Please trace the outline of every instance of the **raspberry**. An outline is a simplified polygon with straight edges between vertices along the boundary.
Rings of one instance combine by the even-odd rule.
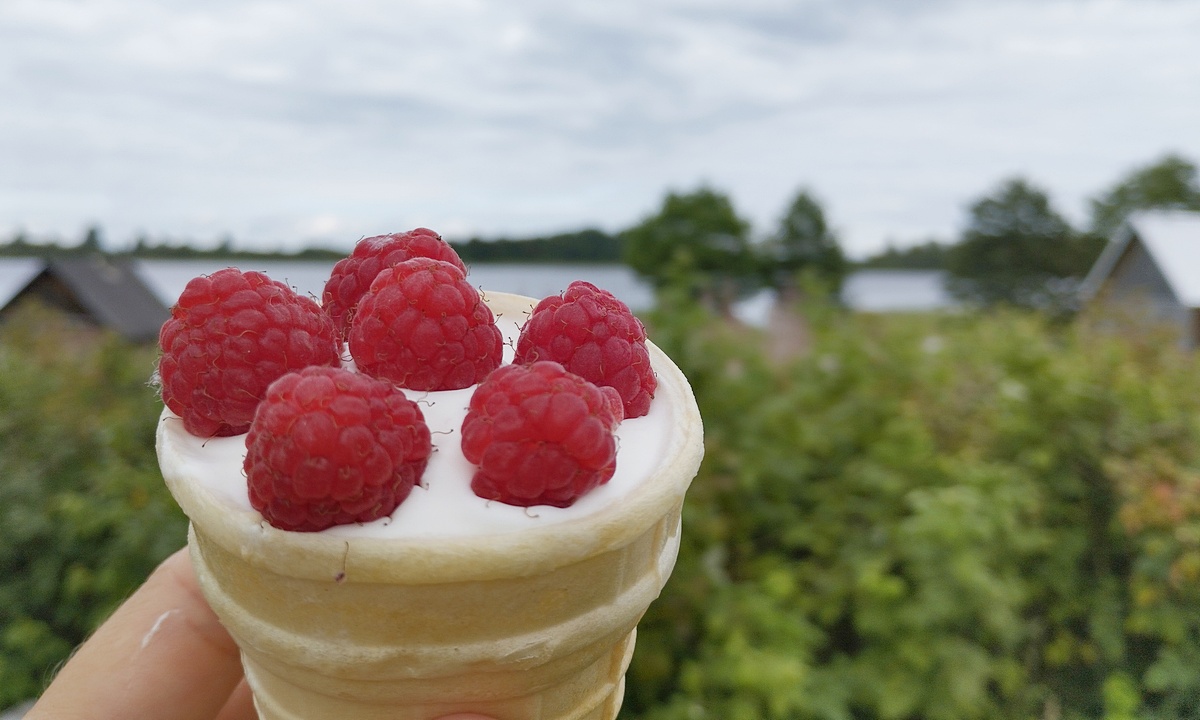
[[[574,281],[561,296],[551,296],[538,303],[519,335],[514,363],[523,364],[544,360],[560,363],[568,370],[595,384],[614,388],[623,400],[625,418],[646,416],[658,383],[650,364],[644,327],[624,303],[610,293],[584,281]]]
[[[341,368],[312,367],[284,376],[271,385],[250,426],[244,468],[247,475],[251,505],[272,525],[284,530],[317,531],[336,525],[370,521],[390,514],[406,498],[423,473],[432,451],[430,431],[418,406],[390,384]]]
[[[458,268],[450,264],[426,258],[416,258],[382,270],[361,300],[349,333],[349,348],[359,370],[413,390],[449,390],[465,388],[478,383],[499,365],[502,359],[502,337],[491,312],[476,289],[469,284]]]
[[[611,388],[601,388],[569,372],[557,363],[542,361],[527,366],[509,365],[493,372],[473,393],[462,427],[462,448],[465,458],[478,466],[471,487],[477,496],[517,506],[548,505],[566,508],[588,491],[608,481],[614,473],[616,460],[615,429],[622,419],[619,399]]]
[[[287,372],[311,365],[337,365],[340,361],[339,346],[332,323],[315,302],[263,274],[230,268],[190,280],[160,331],[159,341],[162,352],[158,369],[164,403],[182,419],[187,432],[202,437],[237,435],[248,429],[256,407],[271,383]]]
[[[435,232],[426,228],[418,228],[408,232],[369,237],[359,241],[350,256],[339,261],[334,267],[322,294],[322,307],[329,314],[342,337],[348,333],[356,306],[381,270],[416,257],[426,257],[454,264],[465,276],[467,269],[455,250]]]

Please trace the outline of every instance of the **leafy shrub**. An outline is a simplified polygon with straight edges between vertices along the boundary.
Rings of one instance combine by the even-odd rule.
[[[1200,469],[1200,374],[1194,359],[1151,331],[1133,340],[1095,331],[1084,321],[1064,328],[1027,313],[917,317],[855,317],[826,307],[809,308],[811,352],[781,365],[768,362],[753,339],[670,297],[652,320],[652,336],[689,375],[705,418],[706,459],[686,502],[684,543],[674,577],[641,624],[624,716],[661,720],[701,718],[996,718],[1191,717],[1200,705]]]
[[[148,382],[155,358],[153,349],[132,347],[105,333],[81,330],[50,311],[30,307],[0,324],[0,708],[37,694],[70,651],[138,585],[160,560],[185,542],[186,522],[162,482],[153,450],[159,403]]]
[[[809,304],[810,352],[786,362],[769,361],[755,332],[731,327],[668,292],[652,321],[652,336],[689,375],[706,421],[706,459],[686,502],[683,544],[673,579],[640,626],[623,717],[650,720],[1005,718],[1173,718],[1200,717],[1200,373],[1195,358],[1151,331],[1124,336],[1019,313],[916,317],[863,317]],[[155,354],[101,334],[81,333],[51,314],[29,309],[0,328],[0,707],[37,693],[59,663],[184,538],[185,520],[163,486],[152,447],[159,402],[147,382]]]

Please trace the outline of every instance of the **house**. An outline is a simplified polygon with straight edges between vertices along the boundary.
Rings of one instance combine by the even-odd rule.
[[[1173,210],[1141,212],[1132,215],[1114,235],[1090,271],[1081,288],[1083,300],[1090,304],[1112,304],[1146,313],[1150,319],[1173,326],[1178,330],[1182,344],[1188,348],[1200,348],[1200,213]]]
[[[68,257],[45,260],[24,258],[0,261],[8,265],[6,272],[0,274],[0,319],[26,302],[36,302],[58,310],[86,326],[110,329],[130,342],[151,342],[157,339],[159,330],[169,315],[167,307],[144,282],[132,263],[96,255],[84,257]]]

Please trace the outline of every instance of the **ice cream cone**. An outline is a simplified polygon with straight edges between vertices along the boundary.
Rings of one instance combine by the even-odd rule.
[[[159,458],[168,486],[191,521],[189,548],[205,596],[239,645],[259,715],[265,720],[428,720],[454,712],[478,712],[503,720],[613,720],[621,706],[625,673],[633,651],[636,624],[668,579],[678,551],[682,501],[703,453],[700,418],[687,381],[666,355],[651,345],[651,358],[662,392],[673,398],[670,441],[657,471],[619,502],[586,516],[517,532],[467,537],[399,539],[288,532],[269,526],[255,511],[232,509],[189,476],[189,465],[176,457],[169,423],[159,423]],[[495,310],[529,310],[532,300],[490,292],[488,300]]]

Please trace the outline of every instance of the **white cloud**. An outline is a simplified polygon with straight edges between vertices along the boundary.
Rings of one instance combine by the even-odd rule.
[[[1047,188],[1061,209],[1082,222],[1084,200],[1131,167],[1175,149],[1199,161],[1200,71],[1192,45],[1200,33],[1200,6],[1159,0],[937,1],[625,0],[585,7],[541,0],[501,4],[472,1],[389,3],[378,0],[192,4],[126,0],[10,0],[0,10],[0,227],[72,235],[89,222],[101,222],[116,241],[139,232],[211,239],[230,232],[240,242],[276,247],[316,240],[349,243],[363,235],[427,224],[449,235],[532,233],[596,225],[618,230],[654,209],[666,188],[689,189],[704,180],[732,194],[738,208],[766,231],[800,185],[818,193],[852,253],[878,249],[887,238],[909,241],[956,232],[966,204],[1008,175],[1023,174]]]

